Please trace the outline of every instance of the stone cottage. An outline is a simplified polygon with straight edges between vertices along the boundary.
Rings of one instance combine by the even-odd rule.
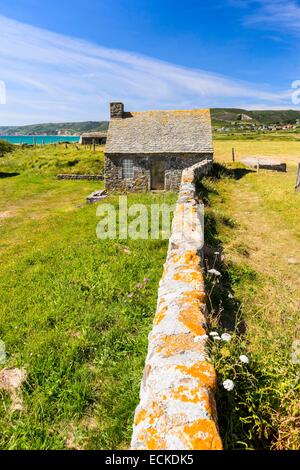
[[[109,190],[126,191],[173,190],[179,190],[182,170],[204,159],[213,159],[213,149],[210,110],[205,109],[165,111],[125,112],[123,103],[110,103],[110,121],[105,150],[105,187]]]
[[[95,132],[87,132],[82,134],[80,138],[80,142],[79,143],[83,145],[91,145],[95,144],[100,145],[104,145],[106,142],[107,136],[107,132],[101,132],[97,131]]]

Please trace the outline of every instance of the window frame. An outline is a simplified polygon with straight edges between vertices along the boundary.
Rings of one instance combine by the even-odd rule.
[[[125,179],[130,180],[134,179],[134,163],[132,159],[126,158],[122,160],[122,179]]]

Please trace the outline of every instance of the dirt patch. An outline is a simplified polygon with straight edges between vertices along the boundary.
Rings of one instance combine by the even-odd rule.
[[[23,410],[23,401],[21,392],[21,388],[22,384],[25,380],[27,375],[25,369],[11,368],[7,368],[0,371],[0,389],[4,390],[8,392],[11,398],[12,402],[10,409],[12,411],[18,410],[21,411]]]
[[[16,214],[12,211],[2,211],[4,212],[0,212],[0,220],[3,219],[9,218],[14,216]]]
[[[65,447],[71,450],[84,450],[83,446],[82,446],[78,443],[79,437],[77,431],[76,433],[76,428],[75,424],[71,424],[70,427],[70,428],[65,439]]]

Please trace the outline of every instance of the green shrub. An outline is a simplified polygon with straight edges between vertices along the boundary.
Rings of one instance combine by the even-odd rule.
[[[0,157],[2,157],[7,153],[8,153],[12,152],[14,148],[13,144],[10,143],[6,141],[2,140],[0,140]]]

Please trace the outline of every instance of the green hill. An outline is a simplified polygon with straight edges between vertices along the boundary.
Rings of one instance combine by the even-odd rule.
[[[254,121],[244,121],[247,122],[253,122],[266,125],[279,123],[282,124],[295,123],[296,119],[300,119],[300,110],[273,110],[251,111],[235,108],[212,108],[211,111],[212,119],[215,124],[219,123],[221,125],[228,122],[238,121],[239,115],[244,114],[252,118]],[[64,132],[70,132],[76,134],[80,134],[84,132],[95,131],[104,131],[108,129],[108,121],[88,121],[86,122],[47,123],[22,126],[0,126],[0,134],[4,135],[12,135],[16,134],[27,135],[42,134],[55,135],[57,131]]]
[[[268,125],[269,124],[274,124],[278,123],[282,124],[295,123],[296,119],[300,119],[300,111],[294,110],[269,110],[249,111],[244,109],[230,108],[212,108],[211,113],[213,121],[221,121],[226,122],[237,121],[240,114],[245,114],[253,119],[256,123]]]
[[[108,126],[108,121],[88,121],[86,122],[77,122],[55,123],[49,123],[37,124],[22,126],[0,126],[0,134],[5,135],[21,134],[23,135],[42,134],[46,133],[49,135],[55,135],[57,131],[66,132],[71,132],[75,134],[80,134],[84,132],[95,131],[103,131],[107,130]]]

